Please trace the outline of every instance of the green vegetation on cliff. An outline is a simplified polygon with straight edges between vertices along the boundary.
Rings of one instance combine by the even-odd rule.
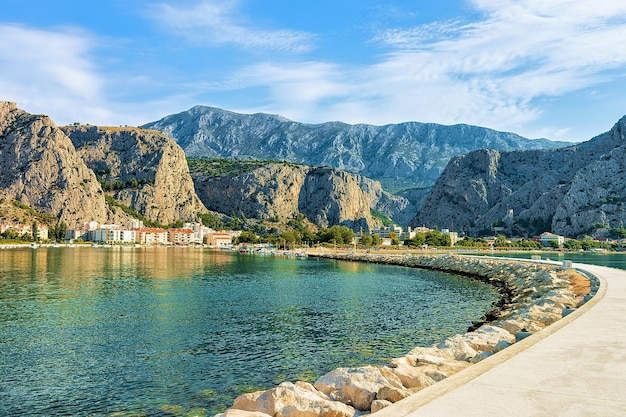
[[[272,164],[284,164],[288,166],[298,165],[283,161],[271,160],[242,159],[208,158],[187,158],[187,162],[191,174],[197,174],[201,173],[211,177],[220,177],[226,175],[238,175],[246,172],[250,172],[256,169]]]

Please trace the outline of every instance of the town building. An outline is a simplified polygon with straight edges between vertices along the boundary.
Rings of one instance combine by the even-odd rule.
[[[147,228],[143,227],[135,230],[136,234],[136,242],[140,244],[147,245],[164,245],[168,244],[168,231],[158,228]]]
[[[547,247],[551,246],[552,244],[556,243],[559,247],[563,245],[565,238],[562,236],[558,235],[548,232],[544,232],[539,236],[539,240],[542,245],[542,246]]]
[[[206,243],[211,246],[216,247],[223,247],[232,245],[232,238],[230,234],[225,232],[213,232],[206,235]]]
[[[17,224],[0,224],[0,233],[3,233],[7,231],[12,230],[16,233],[21,236],[28,236],[32,238],[33,229],[33,225]],[[42,240],[47,240],[49,237],[49,232],[47,227],[43,225],[37,224],[37,239]]]
[[[188,244],[193,243],[194,239],[194,234],[193,230],[185,228],[172,228],[167,231],[168,233],[168,239],[169,243],[177,245],[184,245]]]
[[[394,232],[399,239],[400,237],[403,232],[403,231],[402,227],[394,224],[391,224],[391,225],[375,228],[371,231],[371,234],[376,234],[382,238],[385,239],[385,238],[389,238],[389,234]]]

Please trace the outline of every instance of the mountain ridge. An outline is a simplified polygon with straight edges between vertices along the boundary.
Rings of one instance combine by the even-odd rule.
[[[421,209],[409,224],[457,228],[472,234],[493,232],[496,227],[507,234],[528,236],[548,231],[570,237],[603,232],[599,229],[623,228],[626,215],[626,170],[626,115],[608,131],[582,143],[558,149],[517,151],[507,152],[491,150],[478,150],[453,158],[435,184]]]
[[[401,178],[411,180],[413,186],[430,186],[434,183],[451,157],[479,148],[492,148],[504,150],[559,147],[571,144],[567,142],[553,142],[546,139],[527,139],[513,133],[496,131],[491,129],[463,124],[448,126],[431,123],[409,122],[379,126],[364,124],[351,125],[343,122],[328,122],[317,124],[307,124],[292,121],[281,116],[262,113],[242,114],[213,107],[197,105],[186,111],[166,116],[160,120],[146,124],[141,127],[159,130],[171,137],[192,157],[214,157],[264,159],[276,159],[316,166],[330,166],[365,176],[376,180]]]

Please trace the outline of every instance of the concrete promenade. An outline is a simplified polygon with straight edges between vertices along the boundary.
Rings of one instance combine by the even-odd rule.
[[[579,309],[545,329],[519,342],[495,355],[378,412],[374,417],[488,417],[543,416],[592,417],[626,416],[626,271],[591,265],[573,264],[578,268],[596,275],[600,280],[600,287],[596,295]]]

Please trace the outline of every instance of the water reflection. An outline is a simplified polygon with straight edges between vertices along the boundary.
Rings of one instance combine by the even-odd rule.
[[[0,370],[0,415],[101,415],[133,409],[147,415],[162,415],[161,407],[204,408],[214,411],[227,404],[247,386],[270,387],[283,380],[312,379],[336,367],[383,362],[385,358],[402,355],[413,346],[431,343],[462,330],[488,310],[496,296],[490,287],[448,275],[403,268],[312,259],[302,260],[255,256],[187,248],[107,248],[64,248],[0,250]]]

